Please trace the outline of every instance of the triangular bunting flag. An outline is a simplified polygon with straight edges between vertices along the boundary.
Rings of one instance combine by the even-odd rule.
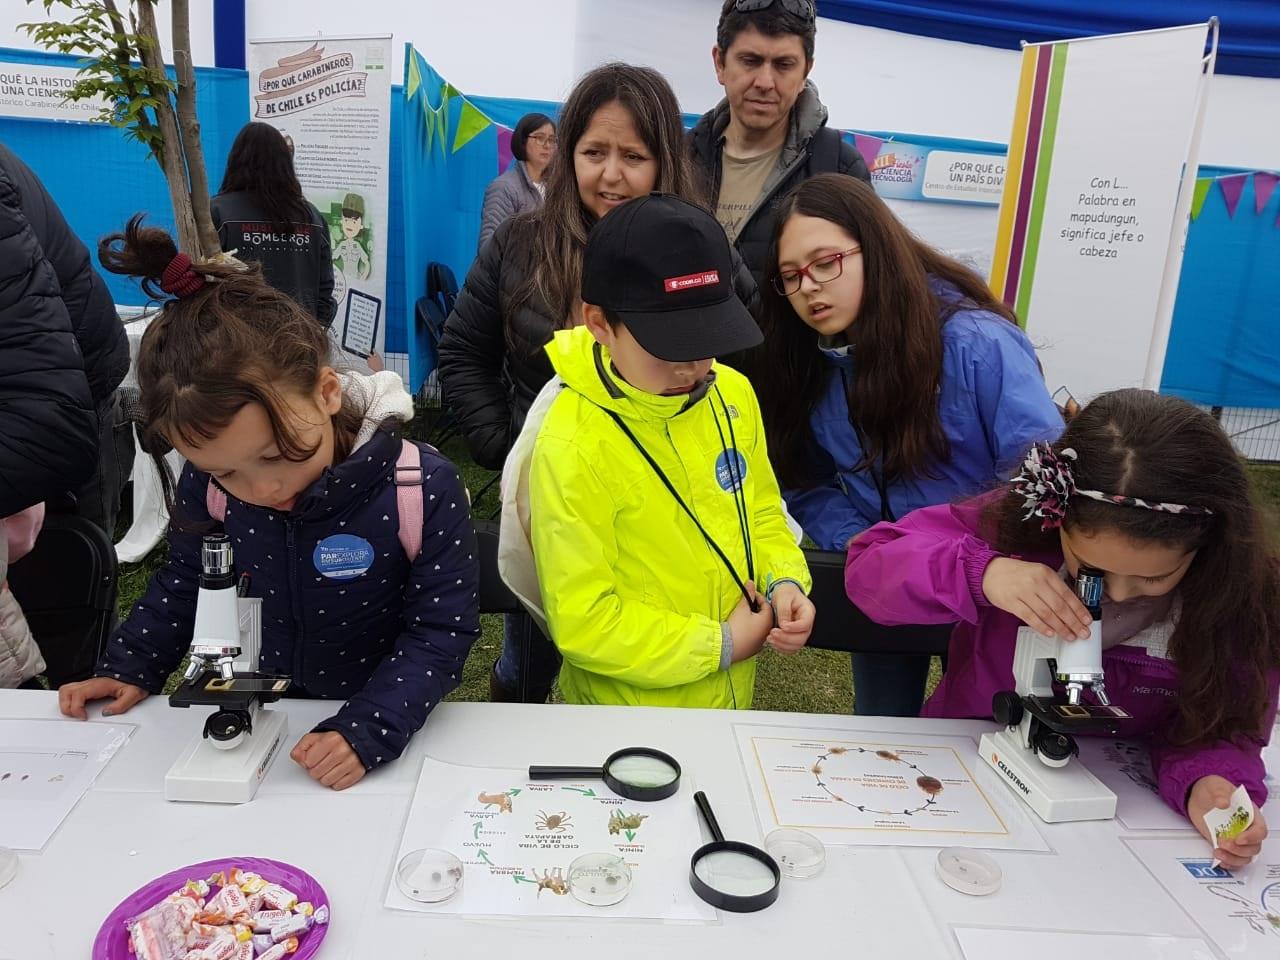
[[[514,130],[498,124],[498,174],[505,172],[514,160],[511,144]]]
[[[1280,178],[1280,174],[1260,171],[1253,173],[1255,197],[1255,213],[1260,215],[1270,199]]]
[[[485,130],[491,125],[491,121],[473,105],[464,98],[458,124],[453,141],[452,152],[456,153],[476,136]]]
[[[1225,201],[1229,217],[1233,217],[1241,198],[1245,182],[1250,174],[1237,174],[1220,178],[1218,182]]]
[[[1193,221],[1198,218],[1202,210],[1210,188],[1213,182],[1211,178],[1198,178],[1195,183],[1191,207],[1191,217]]]
[[[884,142],[879,138],[865,134],[853,133],[854,143],[856,148],[864,160],[868,169],[871,169]]]
[[[461,92],[449,82],[445,81],[442,88],[442,103],[447,104],[451,98],[461,96]]]
[[[405,86],[405,97],[410,101],[421,86],[421,75],[418,63],[418,54],[412,48],[409,52],[408,70],[408,74]]]

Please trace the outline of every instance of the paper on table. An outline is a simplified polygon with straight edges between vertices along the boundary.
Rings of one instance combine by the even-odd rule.
[[[1093,960],[1214,960],[1211,948],[1201,939],[1152,936],[987,928],[955,927],[954,932],[966,960],[989,960],[996,957],[1034,956],[1037,960],[1080,960],[1083,956]]]
[[[26,851],[40,851],[135,728],[133,724],[54,720],[0,719],[0,847]]]
[[[1280,953],[1280,836],[1264,841],[1261,854],[1247,867],[1235,870],[1213,866],[1205,850],[1205,842],[1199,835],[1192,837],[1123,837],[1123,841],[1146,868],[1218,948],[1232,960],[1274,960]]]
[[[607,917],[712,922],[717,914],[694,894],[688,882],[689,856],[703,843],[689,787],[664,801],[636,804],[613,795],[600,781],[528,783],[524,771],[457,765],[425,758],[394,864],[399,864],[408,853],[425,848],[444,850],[460,858],[464,872],[460,890],[443,903],[419,903],[403,895],[392,872],[384,905],[393,909],[472,916],[569,917]],[[585,853],[612,853],[625,859],[635,877],[628,897],[611,907],[594,907],[579,902],[569,892],[567,881],[571,862]]]
[[[1192,831],[1194,827],[1187,818],[1168,807],[1159,796],[1157,782],[1151,767],[1148,748],[1145,743],[1106,737],[1081,737],[1078,741],[1080,752],[1079,761],[1117,796],[1116,818],[1129,830],[1169,830]]]
[[[735,732],[763,834],[784,826],[806,830],[830,845],[952,846],[1043,851],[1048,849],[1025,807],[979,758],[977,743],[970,737],[891,734],[799,728],[760,727],[736,723]]]

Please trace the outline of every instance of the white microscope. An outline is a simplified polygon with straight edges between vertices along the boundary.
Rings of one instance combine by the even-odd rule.
[[[1110,704],[1105,691],[1102,658],[1101,613],[1103,573],[1082,567],[1076,579],[1076,593],[1092,615],[1089,640],[1052,639],[1024,626],[1017,635],[1014,665],[1016,691],[1001,691],[993,697],[993,716],[1005,729],[980,737],[980,752],[984,759],[1046,823],[1114,818],[1117,796],[1082,765],[1069,763],[1079,752],[1073,734],[1115,735],[1130,714]],[[1080,702],[1084,688],[1091,687],[1098,704]],[[1065,685],[1065,695],[1055,692],[1054,680]]]
[[[201,571],[193,637],[183,683],[170,696],[171,707],[212,706],[217,708],[206,721],[201,735],[186,747],[165,775],[165,795],[167,800],[225,803],[250,802],[281,747],[288,729],[285,715],[264,705],[279,699],[291,684],[289,678],[260,675],[257,670],[261,641],[261,600],[239,596],[229,536],[218,534],[203,537]]]

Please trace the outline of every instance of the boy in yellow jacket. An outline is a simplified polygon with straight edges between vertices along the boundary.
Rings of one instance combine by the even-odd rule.
[[[780,493],[767,457],[764,429],[754,393],[744,376],[709,359],[750,348],[760,343],[762,334],[731,288],[731,256],[725,233],[712,216],[674,197],[654,193],[619,207],[594,226],[584,254],[582,326],[558,332],[546,349],[563,385],[538,430],[529,472],[531,540],[550,635],[564,657],[559,686],[568,702],[670,706],[749,708],[754,680],[754,657],[767,642],[781,653],[795,652],[808,640],[814,616],[807,565],[786,523]]]

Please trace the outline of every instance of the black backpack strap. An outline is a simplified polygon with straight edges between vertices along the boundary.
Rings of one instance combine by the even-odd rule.
[[[810,152],[808,167],[809,176],[825,173],[840,173],[840,158],[843,142],[840,131],[824,125],[814,136]]]

